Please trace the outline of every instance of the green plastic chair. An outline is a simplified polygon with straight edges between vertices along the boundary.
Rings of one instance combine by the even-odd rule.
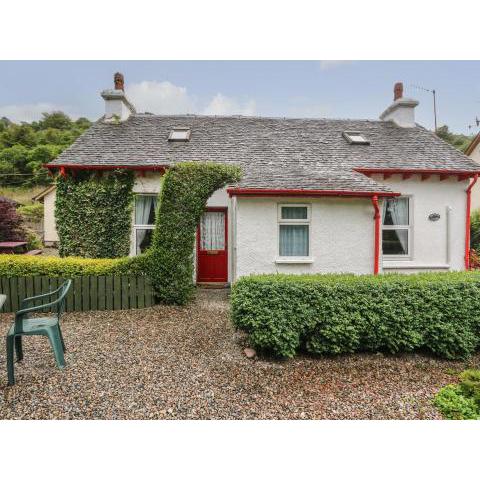
[[[59,323],[61,315],[65,309],[65,298],[71,286],[72,280],[67,280],[57,289],[51,292],[33,297],[25,298],[21,303],[21,309],[15,313],[15,320],[8,332],[6,337],[8,385],[15,385],[14,370],[14,349],[16,353],[18,363],[23,359],[22,336],[27,335],[40,335],[47,336],[52,347],[58,368],[63,369],[65,366],[64,354],[66,350],[64,341]],[[54,316],[29,318],[29,314],[33,312],[48,309]],[[51,298],[57,294],[57,299],[41,305],[28,307],[28,305],[42,298]]]

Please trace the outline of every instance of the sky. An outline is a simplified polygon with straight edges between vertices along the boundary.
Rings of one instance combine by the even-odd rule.
[[[417,122],[433,130],[434,121],[432,93],[416,87],[437,91],[437,125],[447,124],[453,132],[472,134],[479,131],[474,119],[480,116],[480,61],[0,61],[0,117],[5,116],[14,121],[30,121],[39,119],[44,111],[62,110],[74,118],[82,116],[95,120],[103,115],[104,105],[100,92],[104,89],[113,88],[113,74],[117,71],[124,73],[127,96],[140,113],[146,111],[159,114],[178,114],[191,113],[217,115],[229,115],[233,114],[284,117],[360,118],[376,119],[393,100],[393,84],[401,80],[404,84],[404,95],[421,101],[415,112]]]

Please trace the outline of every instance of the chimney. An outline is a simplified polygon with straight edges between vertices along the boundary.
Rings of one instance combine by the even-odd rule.
[[[394,86],[394,102],[380,115],[380,119],[384,121],[392,121],[399,126],[405,128],[411,128],[415,127],[415,107],[420,103],[416,100],[403,97],[403,83],[397,82]]]
[[[118,72],[114,76],[114,90],[105,90],[100,93],[105,102],[105,108],[104,123],[113,123],[122,122],[128,119],[130,115],[136,113],[134,106],[126,98],[124,91],[124,75]]]

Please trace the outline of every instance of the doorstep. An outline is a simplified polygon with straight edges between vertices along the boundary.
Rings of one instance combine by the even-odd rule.
[[[197,281],[196,286],[200,288],[215,289],[222,289],[229,288],[230,284],[227,282],[198,282]]]

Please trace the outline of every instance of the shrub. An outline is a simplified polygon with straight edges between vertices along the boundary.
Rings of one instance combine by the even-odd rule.
[[[129,257],[118,259],[88,259],[72,257],[65,258],[17,255],[0,255],[0,277],[23,277],[39,275],[53,277],[61,277],[68,278],[76,276],[89,275],[105,275],[120,274],[124,275],[133,274],[143,274],[145,268],[143,257]]]
[[[469,269],[471,269],[475,270],[480,269],[480,257],[476,250],[472,249],[470,249],[469,264]]]
[[[448,385],[440,390],[434,400],[434,404],[446,419],[457,420],[466,420],[471,419],[475,420],[480,419],[480,414],[474,401],[472,398],[465,397],[462,393],[458,385]]]
[[[26,241],[26,231],[23,225],[23,219],[17,212],[15,206],[15,202],[13,202],[4,197],[0,197],[0,241]]]
[[[480,208],[472,212],[470,219],[470,245],[472,249],[476,250],[480,250]]]
[[[480,339],[480,272],[458,272],[454,273],[429,273],[413,275],[402,275],[394,274],[377,276],[369,275],[260,275],[241,278],[232,288],[232,318],[235,325],[249,333],[251,344],[258,349],[268,351],[280,357],[293,357],[301,347],[314,354],[338,354],[362,351],[408,352],[423,349],[445,358],[466,358],[477,349]]]
[[[77,173],[75,179],[71,176],[57,178],[57,186],[55,210],[56,225],[60,241],[59,256],[77,256],[91,258],[115,258],[125,256],[129,253],[133,196],[132,190],[134,181],[133,171],[118,170],[106,173],[100,177],[96,173],[86,172]]]
[[[205,162],[185,162],[170,168],[165,175],[159,201],[155,230],[153,236],[151,248],[146,253],[147,258],[148,272],[158,299],[161,303],[184,304],[190,299],[194,288],[193,281],[193,258],[195,235],[197,226],[204,211],[208,198],[217,190],[240,179],[240,171],[239,167]]]
[[[450,419],[480,419],[480,370],[466,370],[459,375],[460,384],[456,385],[449,385],[441,389],[434,399],[434,404],[440,411],[445,418]]]
[[[464,396],[472,398],[475,402],[480,411],[480,370],[476,370],[470,369],[471,370],[466,370],[460,374],[460,390]]]
[[[27,250],[31,250],[42,249],[43,247],[42,241],[34,231],[30,229],[27,229],[26,237],[27,245]]]
[[[44,212],[44,208],[43,204],[39,203],[33,203],[35,204],[21,206],[17,208],[17,212],[23,217],[28,220],[32,222],[38,222],[42,220]]]

